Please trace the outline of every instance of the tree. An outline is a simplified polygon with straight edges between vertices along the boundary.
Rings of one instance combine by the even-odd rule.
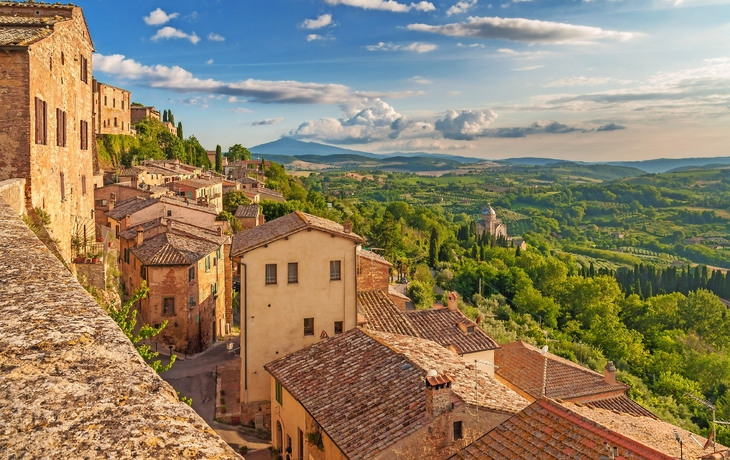
[[[243,191],[232,191],[223,195],[223,206],[224,210],[234,215],[239,206],[244,205],[250,204],[250,200]]]
[[[109,307],[108,312],[109,316],[117,323],[122,331],[128,338],[136,348],[144,360],[158,373],[164,372],[170,369],[176,360],[176,355],[171,355],[169,364],[163,365],[160,360],[150,361],[157,357],[159,353],[153,352],[149,346],[145,344],[141,345],[136,345],[141,341],[145,340],[158,335],[166,326],[168,321],[166,320],[161,323],[159,327],[154,327],[146,324],[141,327],[138,333],[134,334],[134,330],[137,322],[136,316],[138,311],[132,310],[132,306],[141,299],[147,296],[149,289],[145,281],[143,281],[140,287],[129,300],[121,305],[118,309],[112,306]]]
[[[168,122],[168,111],[166,108],[163,112],[162,122]]]
[[[438,241],[438,233],[436,228],[434,227],[431,232],[429,243],[429,254],[428,263],[430,267],[435,267],[436,263],[438,260],[438,254],[439,250]]]
[[[225,210],[220,212],[216,218],[217,221],[226,221],[229,223],[231,230],[234,234],[240,233],[243,229],[241,222],[235,216],[235,215]]]
[[[171,110],[168,110],[168,122],[169,122],[174,125],[175,124],[174,115],[173,115]]]
[[[233,146],[229,147],[228,151],[225,155],[230,163],[239,160],[251,160],[251,152],[240,144],[234,144]]]
[[[222,150],[220,145],[216,145],[215,164],[215,171],[219,173],[223,173],[222,156]]]
[[[177,126],[177,137],[181,140],[183,140],[184,139],[182,123],[180,121]]]

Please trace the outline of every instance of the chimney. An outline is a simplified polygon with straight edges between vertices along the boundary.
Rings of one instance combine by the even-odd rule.
[[[451,384],[454,380],[446,374],[439,375],[436,370],[430,370],[426,376],[426,410],[427,414],[430,418],[434,418],[452,409],[453,405],[452,400],[452,393]]]
[[[604,375],[606,383],[611,384],[615,384],[617,383],[616,376],[616,369],[612,361],[609,361],[605,367],[604,370]]]
[[[124,219],[124,225],[122,229],[123,230],[125,230],[130,227],[131,215],[126,215]]]
[[[218,226],[217,229],[218,236],[222,236],[223,234],[223,230],[222,226]]]
[[[144,231],[142,227],[138,227],[136,230],[136,247],[140,247],[143,244],[144,240]]]
[[[352,222],[348,220],[344,222],[343,227],[344,233],[346,233],[348,234],[352,232]]]
[[[108,203],[108,211],[112,211],[114,209],[116,201],[116,196],[115,194],[111,194]]]
[[[171,219],[167,219],[166,224],[166,232],[171,233],[172,231],[172,221]]]
[[[458,294],[454,291],[449,291],[447,295],[447,308],[452,311],[458,311]]]

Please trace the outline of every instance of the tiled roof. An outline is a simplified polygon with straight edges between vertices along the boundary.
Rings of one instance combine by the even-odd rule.
[[[575,410],[576,406],[541,398],[521,412],[507,420],[450,458],[452,459],[471,460],[520,460],[525,459],[558,460],[572,459],[581,460],[597,460],[602,454],[611,457],[604,442],[611,448],[616,447],[620,458],[627,460],[668,460],[678,458],[679,446],[672,435],[663,442],[646,443],[642,436],[637,439],[635,430],[615,430],[611,427],[596,422]],[[641,419],[643,423],[654,427],[658,424],[667,425],[655,433],[656,438],[666,437],[666,428],[675,428],[670,425],[650,418],[642,417],[624,416],[611,413],[613,418]],[[685,458],[697,458],[697,455],[688,456],[688,447],[697,447],[689,437],[689,432],[683,432],[685,452]],[[587,409],[594,412],[601,409]]]
[[[298,211],[268,222],[234,236],[232,245],[231,256],[239,256],[246,252],[307,228],[319,230],[352,239],[356,242],[362,242],[362,238],[354,233],[345,233],[343,226],[333,221],[308,214]]]
[[[208,206],[204,206],[200,205],[193,201],[187,200],[185,198],[173,196],[161,196],[159,199],[161,202],[175,206],[188,208],[207,213],[217,215],[218,213],[214,207]]]
[[[118,175],[120,177],[128,177],[137,176],[143,173],[148,170],[145,168],[138,167],[134,166],[136,167],[126,168],[121,170]]]
[[[138,228],[142,228],[145,233],[145,238],[148,238],[147,233],[161,228],[168,229],[168,223],[170,232],[180,235],[200,239],[219,244],[223,244],[227,242],[230,237],[226,235],[219,235],[217,231],[192,225],[175,219],[162,217],[132,226],[119,234],[120,237],[127,240],[135,240]]]
[[[192,179],[188,179],[177,181],[169,182],[168,185],[178,185],[196,188],[201,188],[208,187],[221,183],[215,181],[199,178]]]
[[[584,402],[583,404],[590,407],[599,408],[616,412],[646,417],[656,418],[656,416],[646,409],[625,395],[621,395],[616,397],[597,400],[596,401]]]
[[[284,195],[277,191],[271,189],[265,188],[261,188],[261,187],[256,189],[258,194],[280,197],[284,197],[282,196]],[[266,197],[262,197],[263,200]]]
[[[371,291],[359,291],[357,295],[358,311],[366,322],[364,327],[369,330],[394,333],[418,337],[418,333],[408,320],[383,291],[379,290],[373,290]]]
[[[410,301],[412,300],[407,296],[399,291],[393,286],[389,286],[388,291],[388,295],[398,297],[405,300]]]
[[[239,179],[236,181],[244,184],[251,183],[262,184],[264,183],[254,178],[248,177],[244,177]]]
[[[515,392],[491,377],[484,365],[478,365],[476,373],[473,362],[468,362],[453,352],[429,340],[389,333],[370,331],[366,331],[370,336],[385,344],[394,351],[404,355],[412,362],[426,371],[434,369],[440,374],[446,374],[453,378],[452,389],[454,393],[465,402],[496,411],[511,413],[516,413],[525,408],[529,403]],[[477,379],[479,391],[476,396],[474,390],[475,374]]]
[[[220,244],[195,238],[169,233],[164,233],[144,241],[141,246],[133,248],[130,251],[146,265],[189,265],[194,263],[219,248]]]
[[[249,205],[242,205],[237,208],[235,215],[235,217],[240,218],[256,218],[259,214],[259,205],[255,204]]]
[[[496,371],[497,375],[536,399],[541,397],[566,399],[617,391],[625,391],[629,386],[619,382],[612,384],[607,383],[603,375],[548,352],[544,354],[537,348],[523,342],[519,341],[502,345],[500,349],[495,352],[495,360],[498,367]]]
[[[362,257],[367,258],[371,260],[392,266],[392,264],[386,259],[380,255],[372,251],[363,249],[357,252],[358,257]]]
[[[107,216],[117,221],[124,219],[126,215],[131,215],[139,211],[160,202],[161,198],[150,199],[144,197],[136,196],[116,203],[114,209],[106,213]]]
[[[0,15],[0,46],[27,46],[51,35],[54,32],[53,25],[59,22],[65,21],[70,19],[59,16],[49,17],[40,17],[18,16]]]
[[[477,325],[466,317],[461,311],[444,308],[436,309],[408,311],[403,313],[418,332],[421,337],[431,340],[443,346],[452,346],[460,354],[496,349],[500,346]],[[464,332],[458,325],[474,326],[474,332]]]
[[[349,459],[371,458],[378,452],[415,432],[427,423],[425,400],[424,370],[415,366],[407,359],[371,337],[360,329],[353,329],[342,334],[316,344],[269,363],[265,367],[312,416],[328,436]]]

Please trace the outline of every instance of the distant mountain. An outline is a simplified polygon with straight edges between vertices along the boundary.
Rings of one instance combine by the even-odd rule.
[[[422,152],[409,152],[407,153],[397,152],[389,154],[376,154],[326,145],[313,142],[304,142],[291,138],[283,137],[275,141],[255,146],[248,149],[256,156],[279,155],[295,157],[300,157],[306,155],[317,155],[321,156],[334,155],[356,155],[373,159],[385,159],[395,157],[418,157],[439,158],[457,161],[464,163],[476,163],[486,160],[478,158],[467,157],[445,154],[437,154]]]
[[[717,157],[715,158],[693,158],[671,159],[657,159],[638,161],[616,162],[592,162],[570,161],[577,164],[594,165],[601,164],[639,169],[647,173],[661,173],[682,168],[692,167],[695,168],[714,168],[725,165],[730,165],[730,157]],[[542,158],[527,157],[525,158],[513,158],[495,161],[501,164],[526,165],[543,166],[556,164],[566,160],[562,160]]]

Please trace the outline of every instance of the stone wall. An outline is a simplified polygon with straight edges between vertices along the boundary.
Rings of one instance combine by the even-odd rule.
[[[131,94],[129,91],[102,83],[94,80],[93,84],[94,124],[94,130],[97,135],[110,134],[121,134],[128,135],[132,134],[131,127],[131,112],[130,108],[131,100]]]
[[[357,281],[358,283],[358,291],[380,290],[387,293],[389,284],[389,275],[390,265],[382,261],[363,256],[358,256],[359,271]]]
[[[15,211],[17,215],[21,215],[25,213],[25,179],[8,179],[10,180],[0,181],[0,198],[4,200]]]
[[[86,280],[86,284],[102,291],[106,289],[106,263],[78,263],[74,264],[77,274],[83,276]]]
[[[0,355],[0,450],[2,458],[195,458],[228,459],[240,458],[190,407],[179,401],[173,388],[165,382],[145,363],[120,329],[84,290],[76,280],[23,223],[9,205],[0,199]]]

